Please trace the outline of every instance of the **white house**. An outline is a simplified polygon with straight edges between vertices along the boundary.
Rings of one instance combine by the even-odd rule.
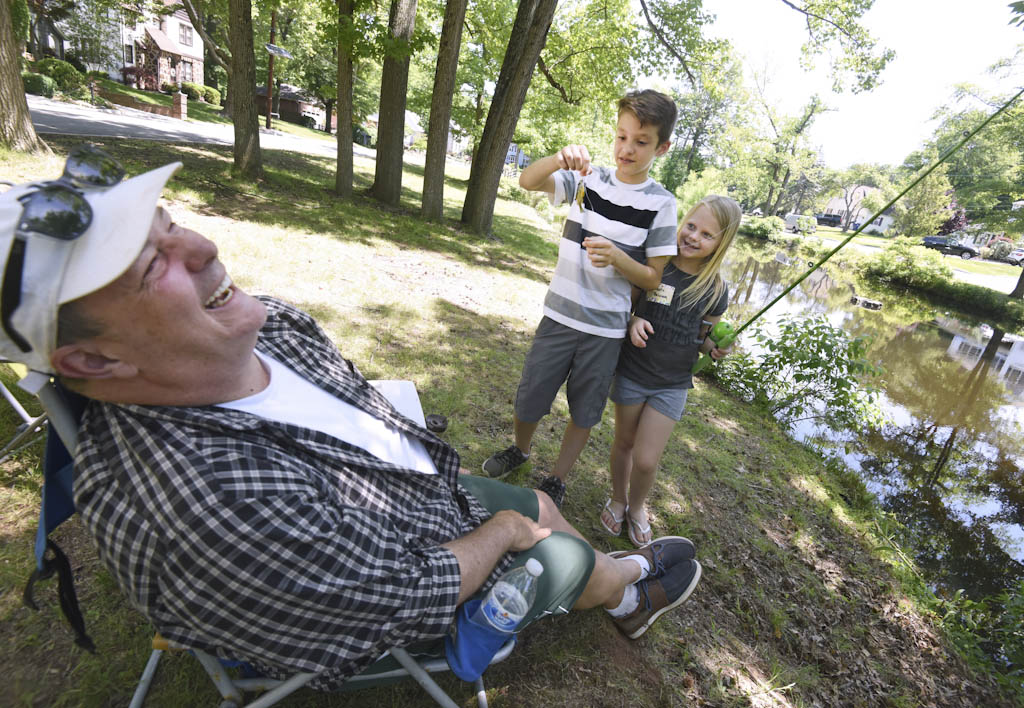
[[[833,197],[827,204],[824,213],[834,215],[840,215],[843,224],[848,224],[853,228],[858,228],[864,221],[872,216],[873,212],[862,206],[863,199],[869,194],[879,191],[877,188],[858,184],[853,190],[848,201],[844,196]],[[885,233],[892,227],[894,220],[889,210],[881,215],[865,228],[865,231],[877,230],[881,233]],[[846,220],[849,214],[849,221]]]
[[[185,82],[204,83],[204,45],[201,36],[196,32],[185,11],[180,7],[170,15],[123,13],[120,25],[122,56],[118,66],[109,68],[109,73],[120,79],[120,66],[134,66],[138,68],[137,82],[142,89],[159,90],[164,85]],[[173,0],[161,0],[166,6],[179,5]]]

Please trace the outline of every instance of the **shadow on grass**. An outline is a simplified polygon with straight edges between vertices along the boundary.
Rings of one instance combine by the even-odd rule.
[[[198,202],[194,208],[204,213],[279,227],[329,235],[342,241],[370,245],[379,240],[445,254],[474,265],[496,268],[547,283],[550,269],[557,257],[557,245],[540,233],[535,224],[502,214],[496,217],[494,231],[500,235],[500,242],[465,231],[457,221],[447,219],[440,223],[425,222],[418,217],[420,193],[403,186],[401,207],[392,209],[364,195],[373,181],[370,173],[357,167],[354,179],[355,196],[343,200],[332,193],[335,176],[334,158],[271,150],[263,150],[264,178],[257,185],[231,175],[231,147],[223,146],[100,139],[92,140],[120,160],[131,175],[179,159],[185,166],[168,185],[164,193]],[[79,137],[53,136],[47,139],[56,151],[66,151],[83,140]]]

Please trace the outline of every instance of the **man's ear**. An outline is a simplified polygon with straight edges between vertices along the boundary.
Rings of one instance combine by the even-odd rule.
[[[60,347],[51,354],[50,360],[55,371],[62,376],[77,379],[129,378],[137,374],[137,367],[117,359],[111,359],[96,351],[86,343],[77,343]]]
[[[670,149],[671,145],[671,141],[665,141],[657,147],[655,155],[658,157],[663,156]]]

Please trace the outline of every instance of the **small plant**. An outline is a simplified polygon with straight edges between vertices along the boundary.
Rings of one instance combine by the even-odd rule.
[[[27,71],[21,73],[22,82],[26,93],[36,95],[40,95],[48,98],[53,97],[56,87],[56,82],[48,76],[41,74]]]
[[[775,216],[767,217],[747,217],[741,224],[739,228],[739,232],[746,235],[764,239],[768,239],[783,232],[785,225],[784,221],[780,218]]]
[[[179,90],[177,85],[169,82],[161,83],[161,92],[168,94],[178,93]]]
[[[61,92],[68,93],[76,93],[85,87],[85,76],[71,64],[65,61],[54,58],[46,58],[36,63],[36,71],[53,79]]]
[[[195,101],[201,100],[204,94],[202,86],[192,82],[182,82],[181,87],[181,92],[186,94],[189,99]]]
[[[918,240],[907,237],[899,237],[874,258],[866,262],[864,269],[865,275],[908,287],[919,288],[931,288],[942,282],[948,282],[953,276],[951,268],[946,264],[941,254],[936,251],[920,246]]]
[[[797,221],[796,227],[796,231],[801,234],[814,234],[817,228],[817,220],[812,216],[800,216]]]
[[[138,79],[140,74],[140,68],[133,65],[125,65],[120,68],[120,72],[122,77],[122,83],[127,86],[134,85]]]
[[[801,420],[815,419],[835,430],[859,430],[867,426],[876,426],[884,420],[877,399],[877,391],[869,381],[883,372],[867,359],[869,337],[851,337],[843,330],[830,324],[823,316],[813,318],[789,317],[779,320],[777,334],[769,332],[766,326],[755,325],[752,336],[756,353],[742,351],[719,362],[716,375],[725,387],[773,414],[784,426],[791,427]]]
[[[221,95],[218,89],[213,87],[203,85],[202,88],[203,97],[206,103],[216,106],[221,105]]]

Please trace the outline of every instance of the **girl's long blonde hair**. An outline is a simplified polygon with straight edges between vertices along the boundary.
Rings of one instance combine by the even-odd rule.
[[[725,284],[719,272],[726,253],[733,241],[741,221],[742,213],[738,204],[731,198],[718,195],[707,195],[692,208],[680,223],[680,229],[700,206],[706,206],[712,213],[721,230],[721,236],[717,248],[703,263],[693,282],[679,294],[678,308],[691,308],[707,297],[709,309],[717,303],[725,289]]]

